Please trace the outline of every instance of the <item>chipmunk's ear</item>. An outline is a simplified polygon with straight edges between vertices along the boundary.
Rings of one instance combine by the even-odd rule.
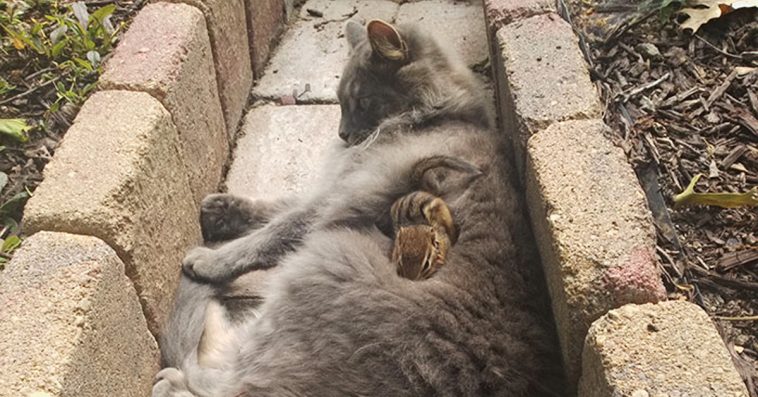
[[[451,211],[443,199],[436,197],[422,209],[424,217],[429,224],[434,227],[443,229],[447,235],[451,242],[451,244],[455,244],[457,242],[458,234],[458,227],[455,223]]]
[[[397,29],[388,23],[380,20],[371,20],[367,26],[368,38],[374,52],[382,58],[394,62],[402,62],[408,59],[408,54],[407,46]]]
[[[356,46],[367,38],[367,31],[365,27],[360,23],[353,19],[349,19],[345,25],[345,36],[351,49],[355,48]]]

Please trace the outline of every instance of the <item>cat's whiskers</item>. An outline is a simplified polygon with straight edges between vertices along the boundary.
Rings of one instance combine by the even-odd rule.
[[[367,150],[378,138],[381,133],[381,127],[378,127],[374,129],[374,130],[359,146],[361,150]]]

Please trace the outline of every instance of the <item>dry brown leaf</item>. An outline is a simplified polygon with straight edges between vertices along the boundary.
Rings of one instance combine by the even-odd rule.
[[[680,25],[684,29],[691,29],[694,33],[704,24],[713,19],[715,19],[727,14],[737,9],[745,8],[758,7],[758,0],[691,0],[686,2],[685,7],[679,11],[690,17]]]

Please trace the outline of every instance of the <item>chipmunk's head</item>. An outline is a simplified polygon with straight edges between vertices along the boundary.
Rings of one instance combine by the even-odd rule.
[[[392,256],[393,262],[397,264],[397,272],[402,277],[414,280],[429,279],[445,262],[446,256],[450,246],[450,239],[443,229],[427,225],[412,225],[399,228],[396,233]]]

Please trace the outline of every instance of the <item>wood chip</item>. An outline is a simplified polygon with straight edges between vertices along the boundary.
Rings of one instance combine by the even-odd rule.
[[[733,164],[748,151],[747,146],[743,145],[739,145],[732,149],[726,157],[722,160],[720,164],[723,169],[729,168]]]
[[[738,74],[737,70],[733,70],[728,76],[724,82],[711,94],[705,102],[707,108],[709,109],[715,101],[721,97],[727,90],[737,76]]]

